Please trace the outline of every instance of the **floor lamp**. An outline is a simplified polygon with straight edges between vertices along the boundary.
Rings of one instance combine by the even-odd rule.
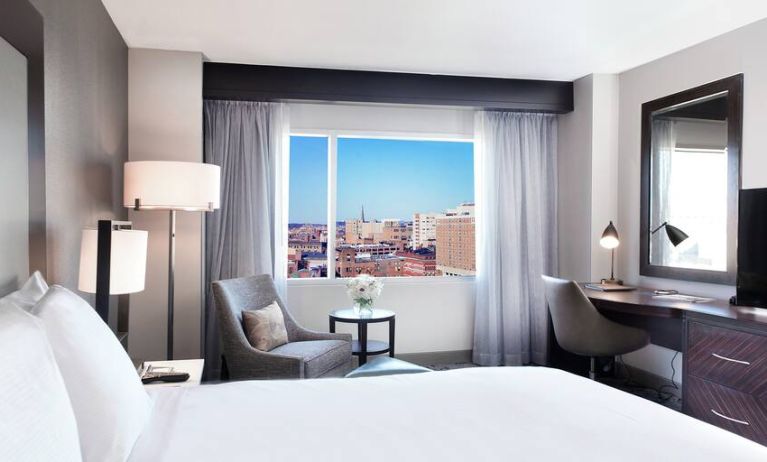
[[[220,194],[220,166],[202,163],[167,161],[137,161],[125,163],[124,172],[124,191],[123,200],[124,206],[136,210],[160,210],[169,212],[168,292],[167,359],[173,359],[175,246],[176,211],[199,211],[210,212],[219,208]]]

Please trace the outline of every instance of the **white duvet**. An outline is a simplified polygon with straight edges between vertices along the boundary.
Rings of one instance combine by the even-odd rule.
[[[548,368],[527,367],[523,368],[477,368],[419,374],[351,379],[326,379],[295,381],[253,381],[195,387],[155,389],[152,393],[155,403],[152,419],[134,449],[129,462],[192,461],[532,461],[713,461],[767,461],[767,448],[733,434],[648,401],[568,373]]]

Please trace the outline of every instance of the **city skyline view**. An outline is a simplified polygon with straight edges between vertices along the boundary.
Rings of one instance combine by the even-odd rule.
[[[338,138],[336,222],[359,218],[363,205],[367,219],[381,220],[391,218],[410,221],[414,213],[438,212],[461,203],[473,202],[474,195],[473,166],[473,142],[359,138]],[[327,137],[291,136],[289,224],[293,225],[304,224],[327,224]]]
[[[292,278],[350,277],[366,274],[382,277],[438,276],[472,276],[476,272],[475,257],[473,143],[466,142],[363,138],[338,138],[334,141],[322,136],[291,136],[290,192],[288,235],[288,276]],[[330,142],[335,142],[336,211],[336,230],[331,234],[327,224],[328,206],[328,151]]]

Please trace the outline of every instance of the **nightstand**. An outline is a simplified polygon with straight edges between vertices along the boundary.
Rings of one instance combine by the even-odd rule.
[[[145,388],[174,387],[185,387],[200,386],[204,364],[204,359],[190,359],[188,360],[154,361],[146,361],[144,365],[151,365],[155,367],[173,367],[175,371],[188,373],[190,376],[188,380],[184,382],[168,383],[155,383],[144,385]]]

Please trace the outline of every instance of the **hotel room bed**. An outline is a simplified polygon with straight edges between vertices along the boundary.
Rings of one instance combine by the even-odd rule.
[[[329,379],[294,381],[252,381],[184,388],[167,388],[150,391],[155,404],[150,421],[133,449],[129,462],[211,460],[244,461],[332,461],[351,460],[386,461],[431,460],[453,461],[480,460],[591,461],[767,461],[767,449],[751,441],[640,398],[558,370],[534,367],[516,368],[475,368],[432,373],[352,379]]]

